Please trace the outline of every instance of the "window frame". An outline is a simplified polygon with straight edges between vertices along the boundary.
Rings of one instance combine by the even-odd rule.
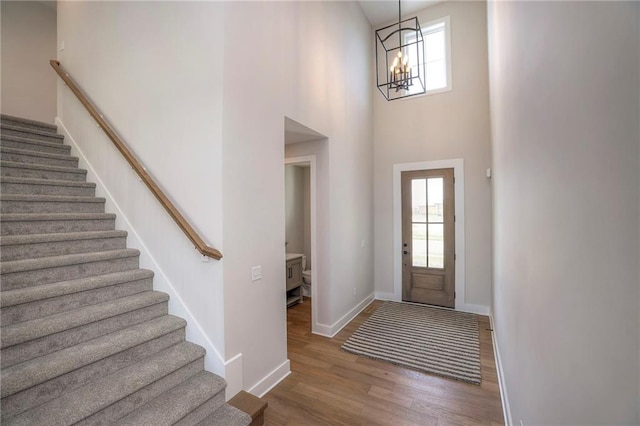
[[[450,16],[444,16],[444,17],[432,20],[421,26],[421,30],[423,39],[424,41],[429,34],[439,31],[432,27],[435,27],[444,24],[445,50],[446,72],[446,77],[447,85],[436,89],[427,90],[423,93],[413,95],[397,99],[404,100],[442,93],[445,92],[452,91],[453,87],[452,82],[452,70],[451,47],[451,31]],[[424,57],[425,59],[424,68],[426,73],[426,49]],[[425,80],[425,88],[427,84]]]

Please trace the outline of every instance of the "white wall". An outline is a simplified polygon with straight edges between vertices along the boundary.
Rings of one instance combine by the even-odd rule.
[[[55,2],[17,1],[1,1],[0,5],[1,19],[1,107],[2,113],[52,123],[56,115],[56,80],[54,72],[48,61],[56,58],[56,13]]]
[[[489,4],[494,185],[494,328],[514,424],[621,424],[639,424],[639,373],[639,192],[639,77],[638,2],[508,2],[496,1]]]
[[[283,117],[287,117],[327,136],[329,204],[325,204],[329,227],[319,228],[319,233],[329,234],[330,248],[317,254],[327,256],[326,293],[318,319],[330,328],[373,292],[372,255],[372,155],[371,84],[372,36],[370,27],[357,4],[349,2],[231,2],[226,4],[225,19],[223,169],[225,263],[224,267],[226,343],[224,347],[228,358],[242,352],[244,368],[244,386],[260,395],[289,369],[286,360],[284,246],[285,223],[284,206],[284,146]],[[262,264],[262,281],[250,282],[250,267]]]
[[[145,166],[208,243],[226,253],[222,244],[222,206],[221,170],[223,7],[221,3],[183,2],[58,2],[58,43],[65,42],[65,49],[59,56],[61,63],[95,102]],[[128,246],[142,249],[141,266],[155,271],[154,288],[171,294],[170,312],[188,318],[188,338],[207,347],[207,367],[217,373],[225,375],[224,360],[215,353],[224,354],[224,317],[222,271],[224,260],[205,263],[190,243],[65,86],[59,83],[58,117],[75,141],[84,156],[81,167],[92,166],[89,181],[99,179],[98,196],[113,196],[107,202],[107,211],[118,212],[117,228],[129,230]]]
[[[375,292],[389,295],[393,293],[393,252],[402,248],[393,246],[393,209],[392,172],[394,164],[464,158],[465,191],[466,294],[457,296],[466,304],[488,307],[491,301],[491,196],[490,183],[485,176],[485,169],[491,166],[490,151],[490,129],[486,30],[486,6],[484,2],[454,2],[442,3],[419,11],[417,15],[421,24],[450,15],[452,56],[452,91],[438,94],[388,102],[373,84],[374,116],[375,248]]]

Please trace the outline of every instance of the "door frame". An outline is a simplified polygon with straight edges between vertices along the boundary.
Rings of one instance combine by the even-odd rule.
[[[310,164],[310,222],[311,244],[311,263],[312,269],[311,278],[312,282],[311,289],[311,318],[312,332],[317,334],[320,327],[317,320],[319,291],[317,275],[319,267],[317,260],[317,183],[316,154],[302,156],[290,157],[285,158],[284,165],[306,164]]]
[[[397,164],[393,164],[393,254],[394,272],[393,301],[402,302],[402,198],[401,173],[405,171],[428,170],[450,168],[454,168],[454,182],[455,224],[455,252],[456,256],[455,271],[455,310],[474,312],[473,308],[465,303],[465,225],[464,188],[464,162],[462,158]]]

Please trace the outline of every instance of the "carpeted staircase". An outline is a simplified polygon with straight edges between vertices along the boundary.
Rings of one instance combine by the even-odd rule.
[[[123,425],[250,425],[251,416],[225,403],[225,380],[204,370],[204,348],[185,341],[185,320],[168,314],[168,295],[153,290],[153,271],[138,269],[138,250],[126,248],[127,232],[115,230],[115,215],[104,212],[105,199],[95,197],[95,184],[86,182],[86,171],[78,168],[78,159],[70,156],[70,148],[52,125],[3,115],[1,119],[0,209],[1,289],[1,424],[8,425],[118,424]]]

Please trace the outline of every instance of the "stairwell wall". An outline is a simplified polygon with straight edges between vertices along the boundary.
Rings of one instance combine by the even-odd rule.
[[[65,48],[58,57],[62,64],[89,95],[154,178],[208,243],[224,252],[222,241],[221,136],[222,126],[222,4],[213,2],[58,2],[58,44],[65,42]],[[141,267],[155,271],[154,288],[171,294],[170,312],[188,319],[187,338],[207,348],[206,366],[210,370],[224,376],[224,315],[222,277],[222,262],[203,259],[69,90],[58,82],[58,118],[79,149],[74,149],[74,155],[82,154],[81,167],[90,167],[89,179],[99,183],[97,196],[108,196],[107,211],[119,213],[115,227],[129,231],[128,246],[141,250]]]

